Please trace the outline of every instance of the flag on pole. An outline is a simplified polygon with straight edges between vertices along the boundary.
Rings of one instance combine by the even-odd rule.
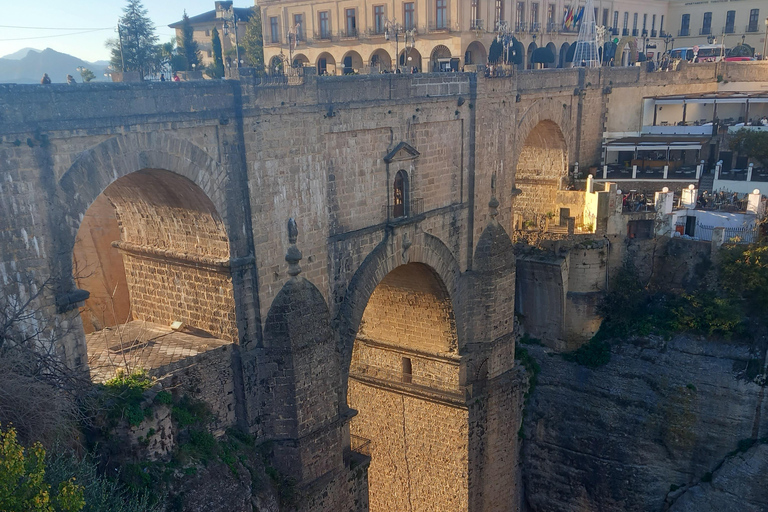
[[[573,23],[574,17],[574,11],[573,7],[568,7],[566,13],[564,22],[565,28],[570,29]]]
[[[574,17],[573,22],[574,25],[581,21],[582,18],[584,13],[584,6],[582,6],[578,11]]]

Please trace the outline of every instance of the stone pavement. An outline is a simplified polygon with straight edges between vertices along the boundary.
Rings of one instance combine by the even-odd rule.
[[[167,367],[172,364],[231,343],[214,337],[203,331],[196,330],[174,331],[168,327],[148,322],[136,320],[128,323],[108,328],[86,335],[89,366],[93,382],[103,382],[115,376],[119,369],[132,370],[138,368],[146,369],[152,374],[162,374]]]

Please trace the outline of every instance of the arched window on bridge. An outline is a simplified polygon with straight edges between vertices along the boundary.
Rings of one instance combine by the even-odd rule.
[[[393,218],[399,218],[406,217],[408,213],[408,176],[406,170],[399,170],[396,175],[394,180],[393,201]]]

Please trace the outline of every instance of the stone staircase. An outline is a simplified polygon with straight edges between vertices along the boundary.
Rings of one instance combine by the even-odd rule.
[[[714,173],[710,170],[706,170],[701,176],[699,181],[698,186],[699,191],[703,191],[705,190],[711,192],[714,184]]]

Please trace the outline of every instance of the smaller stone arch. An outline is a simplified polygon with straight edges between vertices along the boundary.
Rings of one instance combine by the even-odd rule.
[[[310,61],[304,54],[298,53],[293,56],[293,60],[292,64],[294,68],[298,68],[308,66],[310,65]]]
[[[553,68],[558,66],[558,56],[557,49],[556,45],[552,42],[551,41],[545,46],[553,53],[551,54],[555,56],[555,61],[552,63],[548,63],[544,66],[547,68]]]
[[[316,62],[316,66],[318,75],[330,75],[332,76],[337,74],[336,69],[336,60],[331,54],[327,52],[322,52],[318,57]]]
[[[277,55],[272,57],[269,62],[268,73],[272,76],[279,76],[285,74],[285,64],[284,59],[281,55]]]
[[[342,61],[342,75],[354,74],[358,73],[362,70],[363,66],[363,60],[358,52],[353,50],[348,52],[343,56]]]
[[[526,69],[534,69],[533,56],[534,51],[538,48],[535,42],[531,42],[527,47],[526,58]]]
[[[558,68],[564,68],[568,67],[567,55],[570,47],[569,43],[564,42],[560,48],[558,63]]]
[[[464,64],[483,66],[487,63],[488,57],[487,51],[482,43],[478,41],[474,41],[469,44],[465,53]]]
[[[369,65],[371,69],[375,69],[379,72],[391,71],[392,67],[392,59],[390,55],[385,49],[379,48],[374,51],[371,55],[369,59]]]
[[[408,68],[413,68],[415,67],[418,71],[422,71],[422,58],[421,54],[417,49],[413,48],[406,48],[400,52],[399,62],[401,67]]]
[[[433,72],[450,70],[450,61],[452,57],[449,48],[443,45],[437,45],[432,50],[430,58],[430,65]]]
[[[636,38],[631,36],[626,36],[619,41],[616,47],[616,51],[617,53],[621,52],[621,57],[619,61],[621,65],[625,65],[625,60],[624,56],[626,52],[626,65],[632,65],[637,62],[639,57]]]

